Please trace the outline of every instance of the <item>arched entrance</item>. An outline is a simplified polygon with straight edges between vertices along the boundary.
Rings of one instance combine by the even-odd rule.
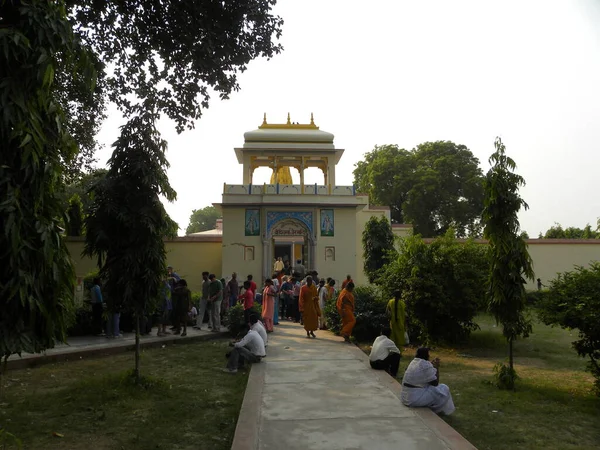
[[[293,267],[297,259],[301,259],[303,264],[307,270],[311,270],[315,269],[314,259],[316,243],[313,231],[312,212],[267,212],[267,227],[263,242],[263,279],[272,275],[274,262],[277,257],[287,258],[290,262]]]

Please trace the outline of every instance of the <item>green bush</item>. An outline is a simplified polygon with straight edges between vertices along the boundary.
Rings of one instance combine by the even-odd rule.
[[[88,304],[76,309],[74,313],[74,317],[73,321],[69,325],[67,332],[67,336],[81,336],[90,335],[93,330],[93,321],[92,312]]]
[[[411,236],[400,240],[400,250],[397,258],[386,267],[378,282],[385,294],[384,298],[393,298],[393,291],[400,290],[406,305],[406,312],[411,339],[424,342],[443,342],[454,343],[466,340],[471,331],[479,328],[473,320],[477,312],[485,308],[486,289],[489,266],[486,248],[470,240],[462,243],[456,241],[453,234],[449,232],[444,236],[437,238],[428,245],[420,236]]]
[[[527,305],[536,307],[542,303],[543,303],[548,294],[548,290],[532,290],[526,292],[526,301]]]
[[[577,329],[579,340],[573,342],[573,346],[579,355],[590,358],[588,368],[595,378],[595,386],[596,392],[600,397],[600,262],[593,262],[589,268],[578,267],[573,271],[559,274],[556,279],[550,282],[550,287],[539,306],[538,312],[542,321],[549,325],[557,325],[567,329]]]
[[[353,331],[353,335],[359,342],[372,342],[380,333],[382,328],[389,326],[389,320],[386,315],[386,310],[387,300],[383,298],[377,288],[370,286],[359,286],[354,289],[356,325]],[[325,307],[325,315],[329,329],[338,335],[341,328],[341,319],[336,308],[336,299],[332,299]]]
[[[238,304],[228,309],[227,314],[227,322],[228,320],[230,334],[234,337],[236,337],[248,327],[244,319],[244,309],[242,304]],[[262,309],[261,305],[255,303],[252,309],[259,317],[261,317]]]

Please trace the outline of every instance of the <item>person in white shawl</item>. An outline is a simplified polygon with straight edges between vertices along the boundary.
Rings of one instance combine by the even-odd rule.
[[[401,399],[403,404],[410,407],[428,407],[438,414],[450,415],[454,412],[455,408],[448,386],[444,384],[439,384],[439,359],[437,358],[432,362],[429,361],[429,349],[422,347],[417,350],[415,357],[409,365],[403,377]]]

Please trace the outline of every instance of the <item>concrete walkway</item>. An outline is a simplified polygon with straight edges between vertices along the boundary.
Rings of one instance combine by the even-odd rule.
[[[358,449],[380,450],[393,449],[475,449],[472,445],[434,413],[424,408],[410,409],[400,403],[400,384],[385,372],[372,370],[369,365],[367,356],[356,346],[343,343],[341,339],[328,332],[317,331],[317,339],[307,339],[303,327],[284,321],[270,336],[267,357],[259,364],[253,364],[235,434],[232,450],[280,450],[309,449],[313,450]]]
[[[56,362],[78,359],[85,357],[102,356],[134,350],[135,346],[135,333],[124,333],[122,337],[110,339],[102,336],[84,336],[68,338],[67,344],[57,344],[55,348],[39,354],[24,353],[21,357],[14,355],[8,359],[7,369],[18,369]],[[145,348],[177,343],[188,343],[225,337],[229,335],[227,327],[222,327],[220,332],[212,332],[205,326],[200,332],[188,326],[187,336],[183,337],[179,335],[169,335],[162,337],[156,336],[157,328],[153,327],[151,335],[140,336],[140,345]]]

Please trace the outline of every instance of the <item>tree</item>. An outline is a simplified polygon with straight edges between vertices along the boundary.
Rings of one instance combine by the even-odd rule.
[[[395,291],[400,291],[406,304],[406,314],[410,327],[412,337],[427,342],[460,342],[467,338],[471,331],[479,328],[473,320],[478,311],[482,310],[482,300],[485,295],[485,282],[489,265],[485,247],[470,240],[465,243],[457,242],[453,231],[449,230],[445,236],[439,237],[429,244],[417,235],[400,239],[400,247],[395,259],[386,266],[377,281],[387,298],[392,298]]]
[[[600,233],[599,229],[593,230],[588,222],[584,228],[570,227],[563,229],[560,223],[556,223],[547,230],[541,238],[548,239],[596,239],[600,237]]]
[[[600,397],[600,263],[594,261],[589,268],[576,267],[574,271],[558,274],[557,278],[551,281],[549,289],[540,305],[539,312],[542,321],[547,324],[557,325],[570,330],[577,329],[579,340],[573,342],[573,346],[579,355],[590,358],[588,368],[595,378],[595,391]]]
[[[525,185],[525,179],[514,172],[516,165],[514,161],[506,155],[505,147],[500,138],[496,138],[495,145],[496,150],[490,157],[489,161],[492,166],[486,176],[484,185],[485,193],[483,216],[484,236],[489,241],[490,267],[488,286],[489,309],[497,321],[502,324],[504,337],[507,339],[509,348],[509,366],[497,365],[497,371],[499,386],[514,389],[516,374],[513,363],[513,341],[520,336],[527,337],[531,330],[531,322],[524,316],[526,278],[530,279],[534,277],[532,263],[525,240],[520,234],[518,214],[521,208],[528,209],[528,204],[519,196],[519,188]]]
[[[447,141],[422,143],[410,152],[393,145],[377,147],[371,152],[365,155],[365,161],[357,163],[354,173],[357,189],[368,194],[373,202],[389,205],[393,223],[409,222],[413,224],[415,233],[428,237],[443,235],[448,229],[453,228],[458,237],[475,236],[481,231],[480,215],[483,204],[483,176],[478,160],[467,147]]]
[[[193,127],[195,120],[200,118],[202,109],[208,107],[209,91],[214,91],[224,100],[231,92],[239,90],[237,73],[245,71],[250,60],[263,56],[269,58],[281,51],[281,46],[274,43],[273,38],[281,35],[282,19],[271,14],[271,9],[275,4],[274,0],[204,1],[188,0],[94,1],[80,0],[66,0],[73,25],[85,44],[93,50],[104,65],[112,68],[112,73],[106,75],[104,82],[106,96],[128,117],[143,113],[150,104],[156,113],[165,115],[174,121],[178,132]]]
[[[121,129],[121,135],[113,145],[114,150],[109,163],[109,170],[105,178],[93,187],[94,200],[89,213],[85,220],[86,234],[84,254],[97,257],[105,293],[112,311],[131,310],[136,320],[135,378],[139,383],[139,331],[140,319],[151,304],[151,300],[157,298],[166,272],[166,254],[163,238],[176,235],[177,225],[168,216],[160,199],[161,195],[171,202],[176,198],[176,194],[169,184],[166,170],[168,163],[165,157],[166,143],[155,128],[156,115],[151,113],[131,118]]]
[[[378,277],[380,270],[395,258],[394,237],[390,224],[385,217],[371,217],[366,224],[362,234],[364,265],[364,270],[369,279],[369,283],[374,283]]]
[[[82,211],[84,216],[92,203],[92,199],[90,194],[92,187],[106,175],[107,170],[102,168],[103,169],[93,169],[88,172],[81,173],[71,178],[69,182],[63,185],[58,193],[59,198],[63,202],[65,211],[68,208],[70,199],[76,195],[80,198],[82,205]]]
[[[54,346],[56,340],[65,341],[65,314],[73,300],[75,278],[67,248],[61,237],[60,218],[64,216],[65,210],[56,195],[63,178],[63,163],[76,153],[76,145],[64,125],[68,121],[55,90],[55,74],[61,67],[74,70],[67,75],[80,79],[82,89],[93,90],[94,69],[89,55],[74,37],[62,3],[33,0],[28,2],[3,1],[0,16],[0,89],[0,139],[2,147],[0,154],[0,220],[3,226],[0,249],[3,258],[0,273],[0,356],[7,360],[10,355],[25,352],[40,352]]]
[[[71,198],[69,202],[69,206],[67,212],[67,219],[66,228],[67,236],[82,236],[83,220],[82,203],[80,197],[75,193]]]
[[[193,210],[190,219],[189,224],[186,229],[186,234],[190,234],[215,229],[217,219],[222,217],[221,213],[213,206],[207,206],[198,210]]]

